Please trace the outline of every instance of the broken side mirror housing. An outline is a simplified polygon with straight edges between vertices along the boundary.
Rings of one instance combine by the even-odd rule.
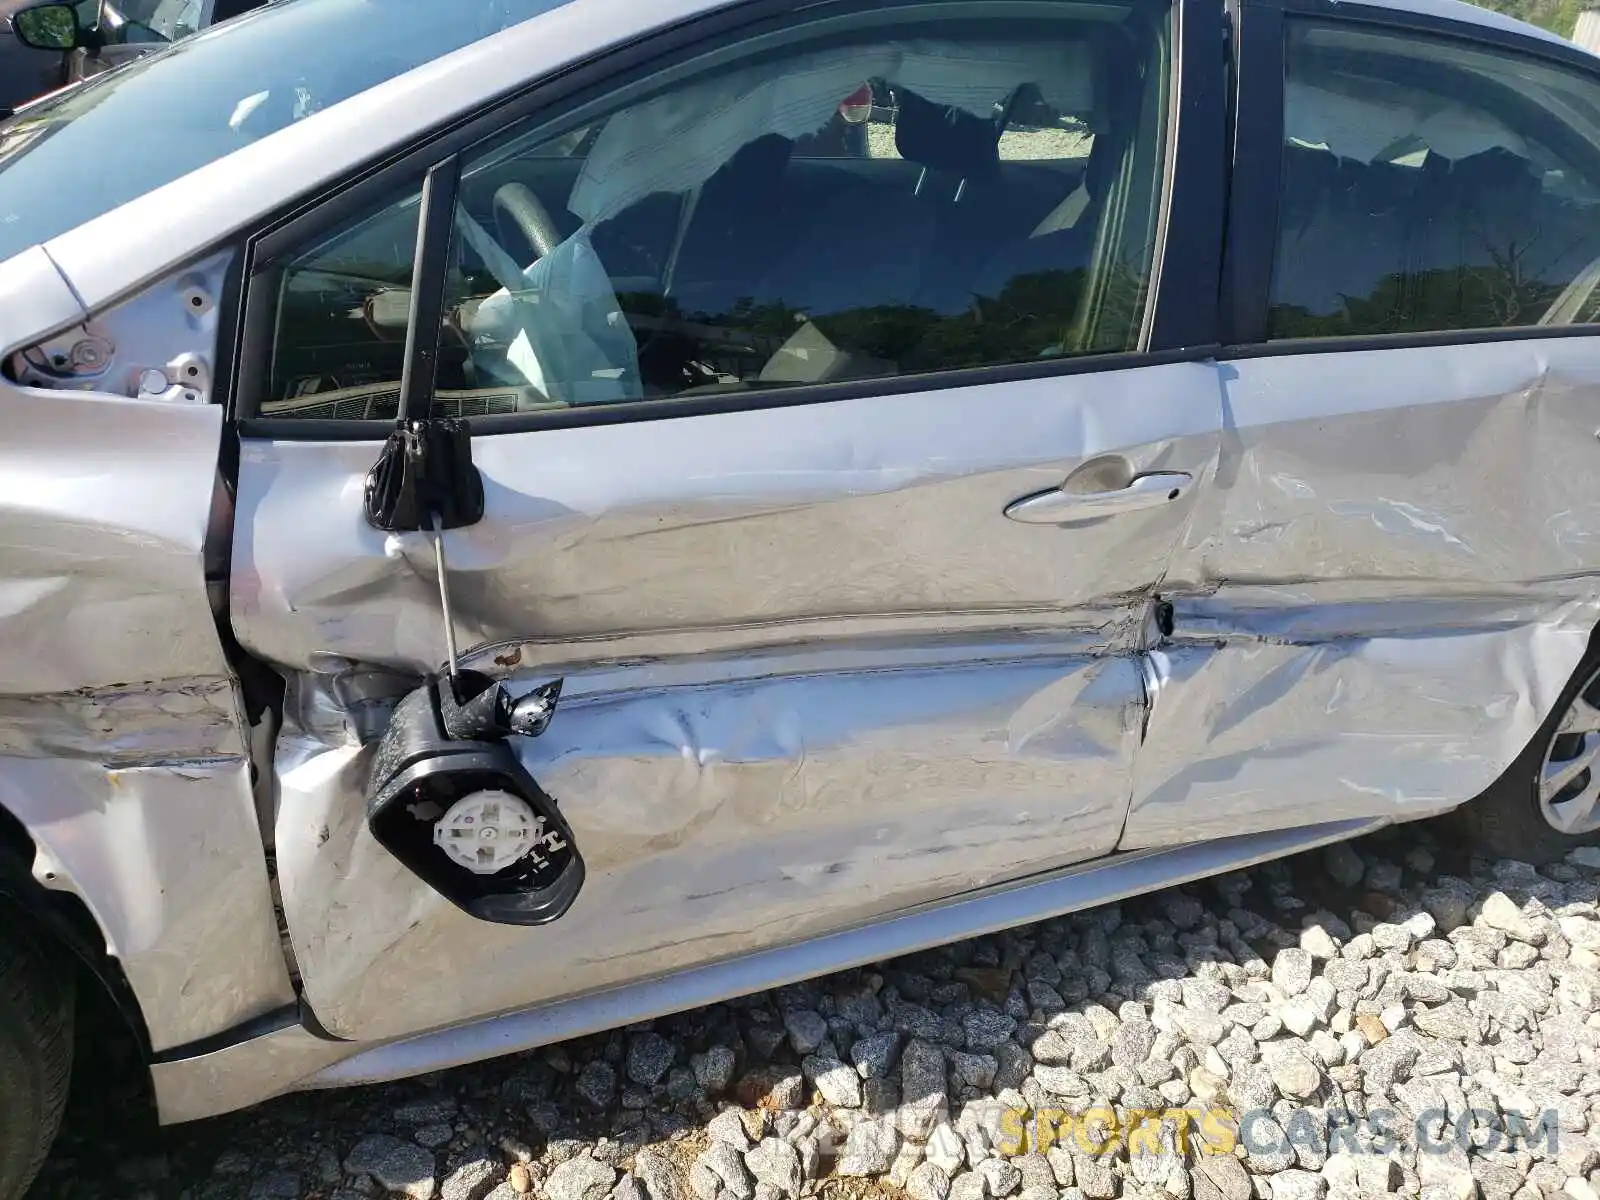
[[[559,681],[513,703],[499,683],[475,672],[460,672],[455,678],[433,677],[399,703],[375,757],[367,791],[367,820],[374,838],[428,885],[475,918],[505,924],[540,925],[556,920],[570,908],[584,881],[585,867],[557,804],[529,775],[504,739],[508,735],[538,736],[548,724],[560,691]]]

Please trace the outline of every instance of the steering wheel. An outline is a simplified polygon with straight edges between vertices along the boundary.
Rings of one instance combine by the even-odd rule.
[[[553,251],[563,240],[560,229],[543,204],[529,188],[520,183],[507,183],[497,190],[493,198],[493,209],[497,232],[503,245],[507,244],[507,226],[514,228],[532,253],[524,265],[529,266]]]

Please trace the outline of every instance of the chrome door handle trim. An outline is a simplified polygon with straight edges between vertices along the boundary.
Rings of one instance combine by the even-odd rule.
[[[1158,507],[1178,499],[1193,480],[1188,472],[1148,472],[1134,477],[1126,487],[1110,491],[1075,493],[1056,488],[1018,499],[1006,507],[1003,515],[1018,522],[1040,524],[1057,524]]]

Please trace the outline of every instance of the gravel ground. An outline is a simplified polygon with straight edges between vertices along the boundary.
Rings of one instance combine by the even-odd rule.
[[[117,1121],[78,1118],[35,1188],[35,1197],[215,1200],[348,1200],[392,1194],[449,1200],[785,1200],[909,1195],[914,1200],[1103,1200],[1118,1196],[1192,1200],[1317,1200],[1405,1194],[1435,1200],[1595,1200],[1600,1175],[1600,941],[1600,851],[1537,872],[1520,863],[1468,859],[1415,826],[1234,875],[541,1051],[386,1087],[289,1097],[241,1114],[157,1133],[124,1105]],[[83,1104],[106,1094],[91,1070]]]

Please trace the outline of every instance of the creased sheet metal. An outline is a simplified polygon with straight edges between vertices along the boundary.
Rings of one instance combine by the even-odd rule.
[[[302,743],[284,763],[277,845],[286,912],[309,1001],[321,1022],[335,1035],[380,1038],[569,996],[858,924],[910,905],[1109,852],[1119,832],[1143,701],[1136,664],[1129,658],[1060,657],[986,662],[975,647],[968,663],[903,671],[882,660],[876,669],[763,678],[715,686],[629,688],[567,700],[547,735],[525,745],[529,769],[561,804],[589,866],[589,879],[573,910],[553,925],[531,930],[477,923],[419,884],[367,833],[358,800],[369,752]]]
[[[234,758],[137,768],[111,768],[80,759],[0,759],[0,803],[27,823],[42,851],[36,869],[50,886],[69,883],[85,900],[124,969],[145,1014],[154,1049],[160,1051],[218,1033],[293,1001],[271,908],[246,762]]]
[[[222,414],[217,408],[132,401],[99,394],[29,391],[0,382],[5,437],[0,442],[0,662],[0,804],[24,822],[39,850],[34,872],[47,886],[77,892],[94,915],[138,998],[156,1051],[210,1036],[294,999],[278,938],[234,687],[207,598],[204,563],[207,528],[212,518]]]
[[[590,870],[583,893],[562,920],[536,931],[486,925],[455,910],[379,848],[364,828],[365,764],[358,702],[341,732],[319,690],[348,663],[422,673],[444,658],[432,549],[423,537],[388,538],[364,525],[360,496],[378,444],[248,443],[242,447],[232,608],[241,641],[294,673],[297,714],[279,757],[281,808],[275,836],[282,899],[306,996],[331,1032],[361,1038],[396,1036],[840,929],[925,900],[1110,851],[1122,826],[1144,697],[1136,653],[1152,592],[1190,511],[1187,500],[1097,526],[1023,526],[1002,515],[1013,499],[1059,484],[1086,459],[1117,452],[1139,467],[1206,472],[1215,456],[1218,394],[1212,367],[1184,364],[1097,375],[648,422],[475,438],[488,504],[483,523],[446,534],[453,608],[470,664],[528,687],[561,672],[568,688],[551,731],[525,748],[533,775],[562,805]]]
[[[488,496],[484,522],[445,534],[461,645],[544,645],[541,661],[584,662],[730,651],[795,642],[823,644],[869,637],[932,638],[1025,628],[1099,631],[1106,645],[1134,649],[1144,603],[1168,560],[1190,501],[1081,528],[1019,525],[1001,515],[1013,499],[1057,485],[1088,457],[1118,451],[1142,469],[1204,470],[1216,454],[1217,395],[1214,369],[1197,363],[1120,372],[650,422],[477,437],[473,450]],[[318,653],[430,671],[444,660],[444,647],[430,542],[422,535],[386,536],[363,523],[361,489],[379,443],[246,443],[242,445],[232,606],[243,643],[271,661],[306,670]]]
[[[1164,586],[1176,605],[1177,638],[1154,665],[1159,684],[1122,848],[1167,844],[1253,828],[1373,815],[1403,819],[1442,810],[1473,797],[1500,776],[1529,742],[1574,671],[1600,616],[1600,339],[1566,339],[1269,358],[1224,364],[1226,411],[1215,485],[1205,491]]]

